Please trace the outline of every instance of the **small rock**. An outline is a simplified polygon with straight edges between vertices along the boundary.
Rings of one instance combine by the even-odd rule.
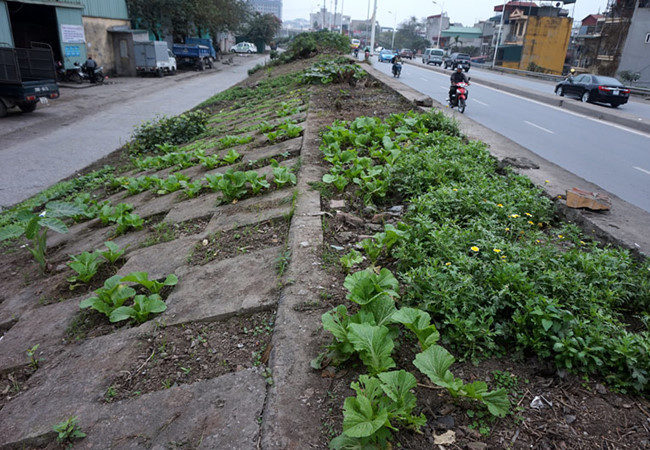
[[[434,428],[436,429],[440,429],[449,430],[454,428],[455,426],[455,421],[453,417],[451,416],[443,416],[436,419],[434,424]]]
[[[441,435],[435,435],[434,433],[434,443],[437,445],[447,445],[455,443],[455,432],[450,430],[446,432]]]
[[[539,165],[527,158],[523,157],[520,158],[506,157],[500,163],[501,166],[512,166],[517,168],[526,169],[539,169],[540,167]]]
[[[400,214],[403,212],[404,206],[402,205],[395,205],[388,209],[388,212],[394,214]]]
[[[484,450],[488,447],[486,443],[480,442],[472,442],[467,444],[467,448],[471,450]]]
[[[343,212],[337,212],[337,214],[335,217],[337,221],[341,221],[345,223],[347,223],[354,226],[361,226],[364,224],[364,220],[359,217],[355,216],[355,215]]]
[[[344,247],[339,246],[335,245],[331,245],[331,249],[332,248],[335,250],[339,251],[343,251],[344,249]]]
[[[431,97],[427,96],[426,97],[422,97],[414,99],[414,102],[416,106],[428,107],[432,107],[433,105],[433,100]]]
[[[601,384],[596,384],[595,388],[598,393],[602,395],[604,395],[608,393],[607,389]]]
[[[202,244],[204,247],[208,245],[209,242],[208,239],[204,239],[202,242]]]
[[[608,196],[601,194],[582,190],[574,187],[570,190],[566,191],[566,203],[569,208],[584,208],[597,211],[602,210],[606,211],[611,209],[611,200]]]
[[[376,224],[368,224],[367,226],[369,230],[373,231],[374,232],[382,232],[384,228],[383,227],[382,225]]]
[[[324,378],[334,378],[336,375],[336,371],[334,367],[328,366],[321,372],[321,377]]]
[[[565,418],[565,420],[567,424],[571,424],[576,421],[576,416],[574,415],[566,415]]]
[[[335,209],[344,209],[346,205],[345,202],[345,200],[331,200],[330,203],[330,208]]]
[[[383,212],[384,213],[379,213],[374,215],[371,220],[371,222],[375,224],[379,224],[385,222],[388,217],[389,217],[389,213]]]
[[[305,248],[310,246],[310,245],[309,241],[303,241],[299,243],[300,247]]]

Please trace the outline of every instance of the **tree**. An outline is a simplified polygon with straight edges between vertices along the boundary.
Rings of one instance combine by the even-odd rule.
[[[421,35],[425,28],[425,24],[421,22],[415,17],[413,16],[406,21],[399,24],[395,37],[395,47],[398,48],[423,49],[429,46],[429,42],[424,38]]]
[[[270,43],[281,28],[282,24],[280,20],[273,14],[265,14],[255,13],[254,15],[248,24],[248,29],[246,34],[249,40],[254,42],[261,41]]]
[[[243,0],[127,0],[129,15],[135,28],[146,29],[152,32],[158,41],[165,35],[172,35],[174,40],[182,42],[186,36],[202,35],[208,31],[214,38],[220,32],[238,30],[250,15],[249,5]]]

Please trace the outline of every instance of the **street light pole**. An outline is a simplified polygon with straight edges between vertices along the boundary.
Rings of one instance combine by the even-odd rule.
[[[502,14],[500,22],[499,32],[498,32],[496,44],[494,53],[493,60],[492,68],[494,68],[496,64],[496,58],[502,31],[503,27],[506,5],[507,0],[504,0]]]
[[[396,13],[389,11],[388,12],[388,13],[393,15],[394,17],[394,25],[392,34],[391,49],[394,49],[394,43],[396,27]]]
[[[442,5],[435,1],[432,1],[432,3],[438,5],[441,9],[439,25],[437,40],[437,48],[440,48],[440,42],[442,25],[443,21],[444,3]]]
[[[370,52],[372,55],[374,52],[375,36],[376,18],[377,4],[377,0],[374,0],[374,5],[372,17],[371,33],[371,37]]]

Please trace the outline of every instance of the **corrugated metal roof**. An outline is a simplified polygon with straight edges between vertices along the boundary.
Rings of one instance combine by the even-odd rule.
[[[85,6],[83,14],[85,16],[118,19],[128,19],[128,12],[125,0],[81,0],[82,4]]]

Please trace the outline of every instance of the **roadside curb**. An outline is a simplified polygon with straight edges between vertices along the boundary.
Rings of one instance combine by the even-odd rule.
[[[432,108],[417,106],[421,111],[439,110],[452,117],[458,122],[462,132],[468,139],[482,141],[488,146],[491,154],[502,163],[505,158],[530,161],[540,168],[530,169],[511,167],[515,172],[526,176],[550,198],[554,201],[558,214],[566,220],[577,224],[584,230],[585,234],[599,241],[620,246],[628,249],[638,257],[644,258],[650,255],[650,236],[647,231],[650,220],[650,213],[627,202],[597,185],[586,180],[541,157],[535,153],[486,127],[434,100]],[[607,212],[597,212],[569,208],[564,200],[567,190],[577,187],[587,191],[605,193],[612,201],[612,209]],[[364,68],[371,76],[408,100],[419,105],[418,99],[424,95],[367,64]]]
[[[551,94],[546,94],[534,92],[492,81],[479,78],[472,75],[472,82],[536,101],[542,103],[561,108],[597,119],[623,126],[646,133],[650,133],[650,121],[645,121],[628,115],[623,113],[615,114],[605,110],[600,106],[590,104],[582,103],[566,97],[561,97]],[[443,69],[435,67],[425,66],[409,61],[408,64],[421,68],[440,73],[450,73]]]

